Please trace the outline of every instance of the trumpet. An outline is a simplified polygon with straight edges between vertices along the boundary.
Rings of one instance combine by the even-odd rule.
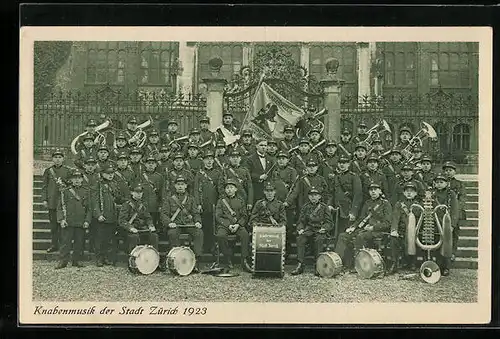
[[[410,140],[408,144],[401,152],[404,157],[405,157],[406,161],[410,161],[410,159],[413,159],[413,149],[417,146],[423,147],[423,141],[428,138],[435,139],[437,138],[437,134],[434,128],[428,123],[422,121],[421,128]]]
[[[110,120],[106,120],[106,121],[96,127],[94,131],[94,132],[98,133],[94,140],[94,144],[97,145],[104,145],[106,142],[106,137],[99,131],[103,131],[111,125],[111,121]],[[89,133],[88,131],[85,131],[74,138],[71,143],[70,147],[73,154],[75,155],[78,153],[76,149],[76,145],[79,139],[83,137]]]
[[[147,135],[144,131],[147,127],[151,126],[155,123],[154,122],[151,116],[146,121],[137,126],[137,129],[135,133],[128,141],[128,143],[132,145],[135,144],[137,147],[142,148],[145,144],[147,139]]]

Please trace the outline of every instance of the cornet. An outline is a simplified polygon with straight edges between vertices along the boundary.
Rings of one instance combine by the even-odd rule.
[[[99,131],[103,131],[111,125],[111,121],[110,120],[106,120],[105,122],[97,126],[94,131],[98,134],[94,140],[94,145],[104,145],[106,142],[106,137]],[[79,139],[83,137],[89,133],[89,132],[86,131],[75,137],[71,143],[70,147],[73,154],[75,155],[78,153],[76,149],[76,145]]]
[[[149,116],[148,120],[137,126],[137,129],[135,133],[127,142],[131,145],[136,145],[136,147],[141,148],[145,145],[147,139],[147,135],[144,131],[144,129],[153,125],[154,123],[153,119]]]

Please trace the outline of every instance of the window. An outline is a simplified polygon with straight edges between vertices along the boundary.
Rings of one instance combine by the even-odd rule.
[[[220,76],[229,81],[232,79],[234,74],[239,74],[242,65],[243,55],[243,48],[241,43],[208,43],[199,45],[198,54],[199,76],[199,80],[210,76],[209,60],[215,57],[220,57],[223,61],[223,65],[220,71]]]
[[[339,66],[337,75],[348,83],[356,82],[357,78],[356,69],[356,47],[355,43],[336,43],[338,44],[318,45],[313,45],[310,49],[310,74],[315,76],[319,80],[326,76],[325,62],[330,58],[335,58],[339,60]]]
[[[126,61],[125,46],[123,42],[111,42],[93,42],[88,45],[87,58],[87,62],[86,83],[91,84],[103,84],[107,83],[112,84],[123,84],[125,81],[125,67]]]
[[[430,85],[457,88],[466,88],[470,87],[470,61],[473,56],[470,43],[456,42],[445,43],[431,43],[431,52],[429,56],[430,64]]]
[[[173,73],[173,65],[176,61],[178,57],[178,43],[174,42],[140,42],[140,58],[141,56],[140,66],[139,83],[145,85],[165,85],[169,87],[175,87],[174,84],[176,74]]]
[[[382,49],[383,49],[385,64],[385,84],[389,86],[416,86],[416,43],[383,43]]]
[[[454,127],[453,132],[453,139],[452,141],[454,150],[467,151],[471,150],[470,149],[470,128],[468,125],[464,124],[459,124]]]
[[[449,150],[449,143],[448,145],[449,134],[448,129],[445,123],[441,122],[438,122],[435,126],[438,142],[438,146],[441,153],[447,153]]]

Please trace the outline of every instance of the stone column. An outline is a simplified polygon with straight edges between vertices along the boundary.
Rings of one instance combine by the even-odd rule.
[[[310,67],[310,51],[309,44],[305,43],[302,43],[300,49],[300,66],[304,67],[307,71],[307,75],[310,75],[309,71]],[[304,104],[307,108],[308,104],[308,98],[306,95],[304,98]],[[308,91],[308,83],[306,82],[303,89],[304,91]]]
[[[242,67],[247,66],[251,68],[252,68],[253,64],[253,56],[254,48],[253,43],[250,43],[247,42],[243,43],[242,63]]]
[[[195,44],[190,42],[181,41],[179,44],[179,57],[180,65],[182,69],[177,76],[177,93],[192,93],[193,89],[192,87],[193,83],[193,79],[195,71]]]
[[[223,104],[223,93],[224,87],[227,83],[226,79],[222,78],[220,74],[220,70],[223,64],[223,60],[217,57],[210,60],[209,64],[211,71],[211,76],[206,78],[202,79],[203,83],[207,86],[207,115],[210,120],[210,130],[214,131],[218,127],[222,124]]]
[[[140,82],[141,80],[140,70],[141,64],[141,59],[140,42],[134,41],[136,42],[128,42],[126,45],[126,49],[125,74],[125,80],[127,89],[131,91],[137,90],[138,86],[141,86]]]
[[[362,96],[371,96],[370,83],[371,53],[370,48],[370,44],[367,42],[357,42],[358,76],[358,101],[363,103]]]
[[[319,80],[324,89],[324,102],[325,108],[329,111],[325,118],[325,134],[328,139],[337,141],[340,139],[341,127],[341,88],[346,81],[337,78],[337,72],[339,65],[338,59],[329,59],[325,64],[327,72],[326,78]]]

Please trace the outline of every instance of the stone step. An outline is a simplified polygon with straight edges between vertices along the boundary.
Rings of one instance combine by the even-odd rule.
[[[48,210],[34,210],[33,213],[33,219],[37,220],[41,220],[48,219]]]
[[[479,217],[479,213],[478,210],[469,210],[471,209],[467,210],[466,208],[465,213],[466,211],[466,217],[469,218],[477,218]]]
[[[476,212],[479,208],[479,203],[476,201],[466,201],[465,204],[465,208],[471,210],[475,210]]]
[[[456,256],[462,258],[477,258],[478,256],[478,251],[477,247],[464,247],[458,246]]]
[[[463,269],[477,269],[478,267],[478,259],[476,258],[463,258],[457,257],[455,261],[452,265],[452,268]]]
[[[467,247],[474,247],[477,251],[478,241],[478,237],[474,236],[464,236],[460,235],[458,243],[458,246]]]
[[[460,236],[477,237],[478,235],[478,227],[465,227],[465,226],[460,228]]]
[[[41,194],[34,194],[33,196],[33,200],[34,204],[36,202],[41,202],[39,203],[43,202],[43,200]]]
[[[465,199],[466,202],[478,202],[479,200],[479,198],[478,193],[467,193]]]

